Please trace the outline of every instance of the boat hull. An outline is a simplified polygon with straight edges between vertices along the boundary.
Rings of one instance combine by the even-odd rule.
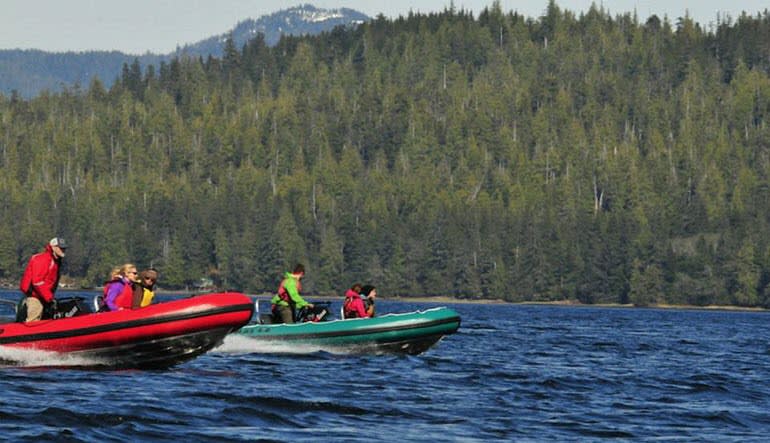
[[[12,348],[52,352],[94,360],[94,366],[106,366],[112,368],[163,368],[190,360],[222,343],[226,335],[248,323],[253,314],[254,305],[246,295],[233,292],[202,295],[155,304],[142,309],[90,314],[53,320],[46,320],[24,323],[8,323],[0,325],[0,346]]]
[[[456,332],[460,325],[460,317],[454,310],[447,308],[435,308],[430,310],[398,314],[387,314],[379,317],[290,324],[250,324],[240,329],[238,333],[256,340],[277,343],[310,345],[333,351],[341,350],[354,353],[386,352],[391,353],[404,353],[414,355],[424,352],[445,336]]]

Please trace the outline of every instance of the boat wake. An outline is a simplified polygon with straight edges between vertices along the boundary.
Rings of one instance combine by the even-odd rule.
[[[21,349],[10,347],[0,346],[0,368],[7,367],[80,367],[105,366],[108,362],[96,359],[79,356],[71,354],[62,354],[48,351],[25,349]]]
[[[371,345],[361,345],[351,344],[336,346],[326,346],[318,344],[301,343],[295,341],[287,342],[256,340],[247,336],[236,334],[226,335],[224,343],[210,352],[235,355],[250,354],[292,354],[303,355],[319,353],[320,352],[337,355],[356,355],[363,354],[376,355],[389,353]]]
[[[211,352],[231,354],[270,353],[293,354],[310,354],[328,350],[320,346],[307,344],[289,343],[270,342],[254,340],[246,336],[235,334],[230,334],[225,337],[224,343]]]
[[[225,337],[224,343],[211,352],[236,355],[241,354],[261,353],[266,354],[296,354],[300,355],[313,354],[321,352],[339,355],[347,355],[365,353],[373,353],[370,347],[354,345],[335,346],[333,347],[316,344],[255,340],[247,336],[243,336],[238,334],[231,334]]]

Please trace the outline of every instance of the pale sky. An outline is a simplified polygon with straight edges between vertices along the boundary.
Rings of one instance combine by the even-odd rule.
[[[417,12],[429,12],[440,11],[449,6],[451,0],[298,0],[294,3],[280,0],[0,0],[0,49],[39,49],[55,52],[95,50],[117,50],[132,54],[142,54],[146,52],[169,53],[179,46],[228,32],[240,21],[265,15],[300,4],[309,3],[317,7],[330,9],[344,7],[354,9],[373,17],[380,13],[392,18],[407,14],[411,10]],[[715,22],[718,13],[736,18],[744,11],[755,16],[770,7],[768,0],[737,0],[730,2],[718,0],[596,0],[596,4],[604,7],[613,16],[635,10],[641,22],[651,15],[667,16],[673,24],[687,12],[693,19],[706,27]],[[533,18],[541,17],[549,0],[500,0],[504,12],[514,11]],[[475,16],[486,7],[492,5],[493,0],[455,0],[455,8],[473,11]],[[588,0],[556,0],[560,8],[579,13],[587,10],[594,1]]]

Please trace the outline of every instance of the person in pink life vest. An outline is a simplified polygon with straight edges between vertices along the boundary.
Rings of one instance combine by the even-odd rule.
[[[367,285],[363,287],[359,284],[355,284],[346,292],[343,312],[344,318],[368,318],[374,316],[374,301],[376,297],[376,290],[372,285]]]

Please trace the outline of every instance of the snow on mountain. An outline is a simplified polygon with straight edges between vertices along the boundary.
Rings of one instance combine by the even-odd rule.
[[[258,33],[263,33],[267,45],[275,45],[282,35],[312,35],[331,30],[337,26],[354,26],[371,19],[364,14],[348,8],[330,9],[321,9],[309,4],[304,4],[255,19],[247,19],[239,23],[231,30],[222,34],[191,44],[186,45],[176,52],[192,55],[208,55],[221,56],[223,44],[228,37],[232,36],[236,47],[240,48],[249,40],[255,38]]]

